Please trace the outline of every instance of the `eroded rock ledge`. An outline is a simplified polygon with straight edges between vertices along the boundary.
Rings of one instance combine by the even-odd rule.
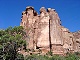
[[[33,50],[38,51],[36,50],[40,50],[42,54],[46,54],[48,51],[52,51],[54,55],[55,54],[66,54],[68,52],[80,52],[80,37],[78,38],[75,37],[76,34],[75,34],[71,32],[66,28],[64,28],[61,24],[60,18],[59,17],[55,9],[49,8],[46,10],[45,7],[41,7],[40,10],[40,14],[38,14],[32,6],[28,6],[27,8],[26,6],[26,10],[22,12],[22,16],[20,26],[23,26],[25,30],[27,35],[26,40],[28,43],[28,44],[27,48]]]

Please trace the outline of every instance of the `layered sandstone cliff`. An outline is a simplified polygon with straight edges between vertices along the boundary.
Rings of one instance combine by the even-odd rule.
[[[40,14],[39,14],[35,11],[33,7],[29,6],[30,7],[26,7],[26,10],[22,12],[22,16],[20,26],[23,26],[25,30],[27,35],[26,40],[28,43],[28,44],[27,48],[32,50],[33,48],[36,52],[37,49],[39,49],[43,52],[41,53],[47,53],[48,51],[52,51],[54,55],[55,54],[64,54],[68,52],[75,52],[80,51],[80,35],[78,38],[76,37],[77,33],[71,33],[68,29],[63,27],[61,24],[60,18],[59,17],[56,11],[55,10],[55,9],[48,8],[46,11],[45,7],[42,7],[40,10]]]

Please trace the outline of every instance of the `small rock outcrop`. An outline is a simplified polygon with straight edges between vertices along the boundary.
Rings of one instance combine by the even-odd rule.
[[[61,24],[60,18],[59,17],[56,11],[55,10],[55,9],[48,8],[46,11],[45,7],[42,7],[40,10],[40,14],[39,14],[35,11],[33,7],[29,6],[30,7],[26,7],[26,10],[22,12],[22,16],[20,26],[23,26],[25,30],[27,35],[26,40],[28,43],[27,48],[32,50],[34,49],[35,51],[39,49],[43,54],[48,53],[48,51],[52,51],[54,55],[55,54],[66,54],[68,52],[76,52],[80,51],[80,33],[74,33],[70,32],[67,28],[64,28]]]

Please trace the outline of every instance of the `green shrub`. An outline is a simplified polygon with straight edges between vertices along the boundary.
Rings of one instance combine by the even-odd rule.
[[[74,54],[71,54],[71,53],[64,58],[67,60],[79,60],[80,58],[78,55]]]
[[[52,51],[47,51],[49,52],[45,54],[48,55],[52,56],[53,55]]]

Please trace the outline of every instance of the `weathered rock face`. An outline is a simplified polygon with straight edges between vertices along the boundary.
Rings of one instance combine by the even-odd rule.
[[[49,16],[44,7],[43,6],[40,10],[41,14],[40,13],[39,25],[38,23],[39,27],[38,25],[39,33],[40,34],[39,37],[37,39],[37,46],[40,47],[47,47],[48,48],[50,44],[49,41]],[[45,15],[46,15],[46,16],[45,17]]]
[[[80,51],[80,36],[79,36],[80,34],[77,36],[76,37],[77,33],[73,33],[69,32],[69,31],[68,29],[63,27],[62,25],[61,27],[61,22],[59,17],[56,11],[55,10],[55,9],[48,8],[46,12],[46,10],[43,6],[40,10],[40,15],[38,15],[38,14],[34,9],[34,8],[30,6],[28,7],[27,7],[25,11],[22,12],[22,20],[20,25],[24,27],[25,30],[27,35],[26,40],[28,43],[28,44],[27,48],[37,50],[35,49],[40,49],[43,53],[47,53],[48,51],[52,51],[54,55],[55,54],[64,54],[68,52],[75,52]]]
[[[80,31],[77,32],[75,32],[73,33],[74,37],[74,41],[75,43],[74,42],[75,46],[74,44],[75,52],[79,51],[77,52],[80,52]]]

